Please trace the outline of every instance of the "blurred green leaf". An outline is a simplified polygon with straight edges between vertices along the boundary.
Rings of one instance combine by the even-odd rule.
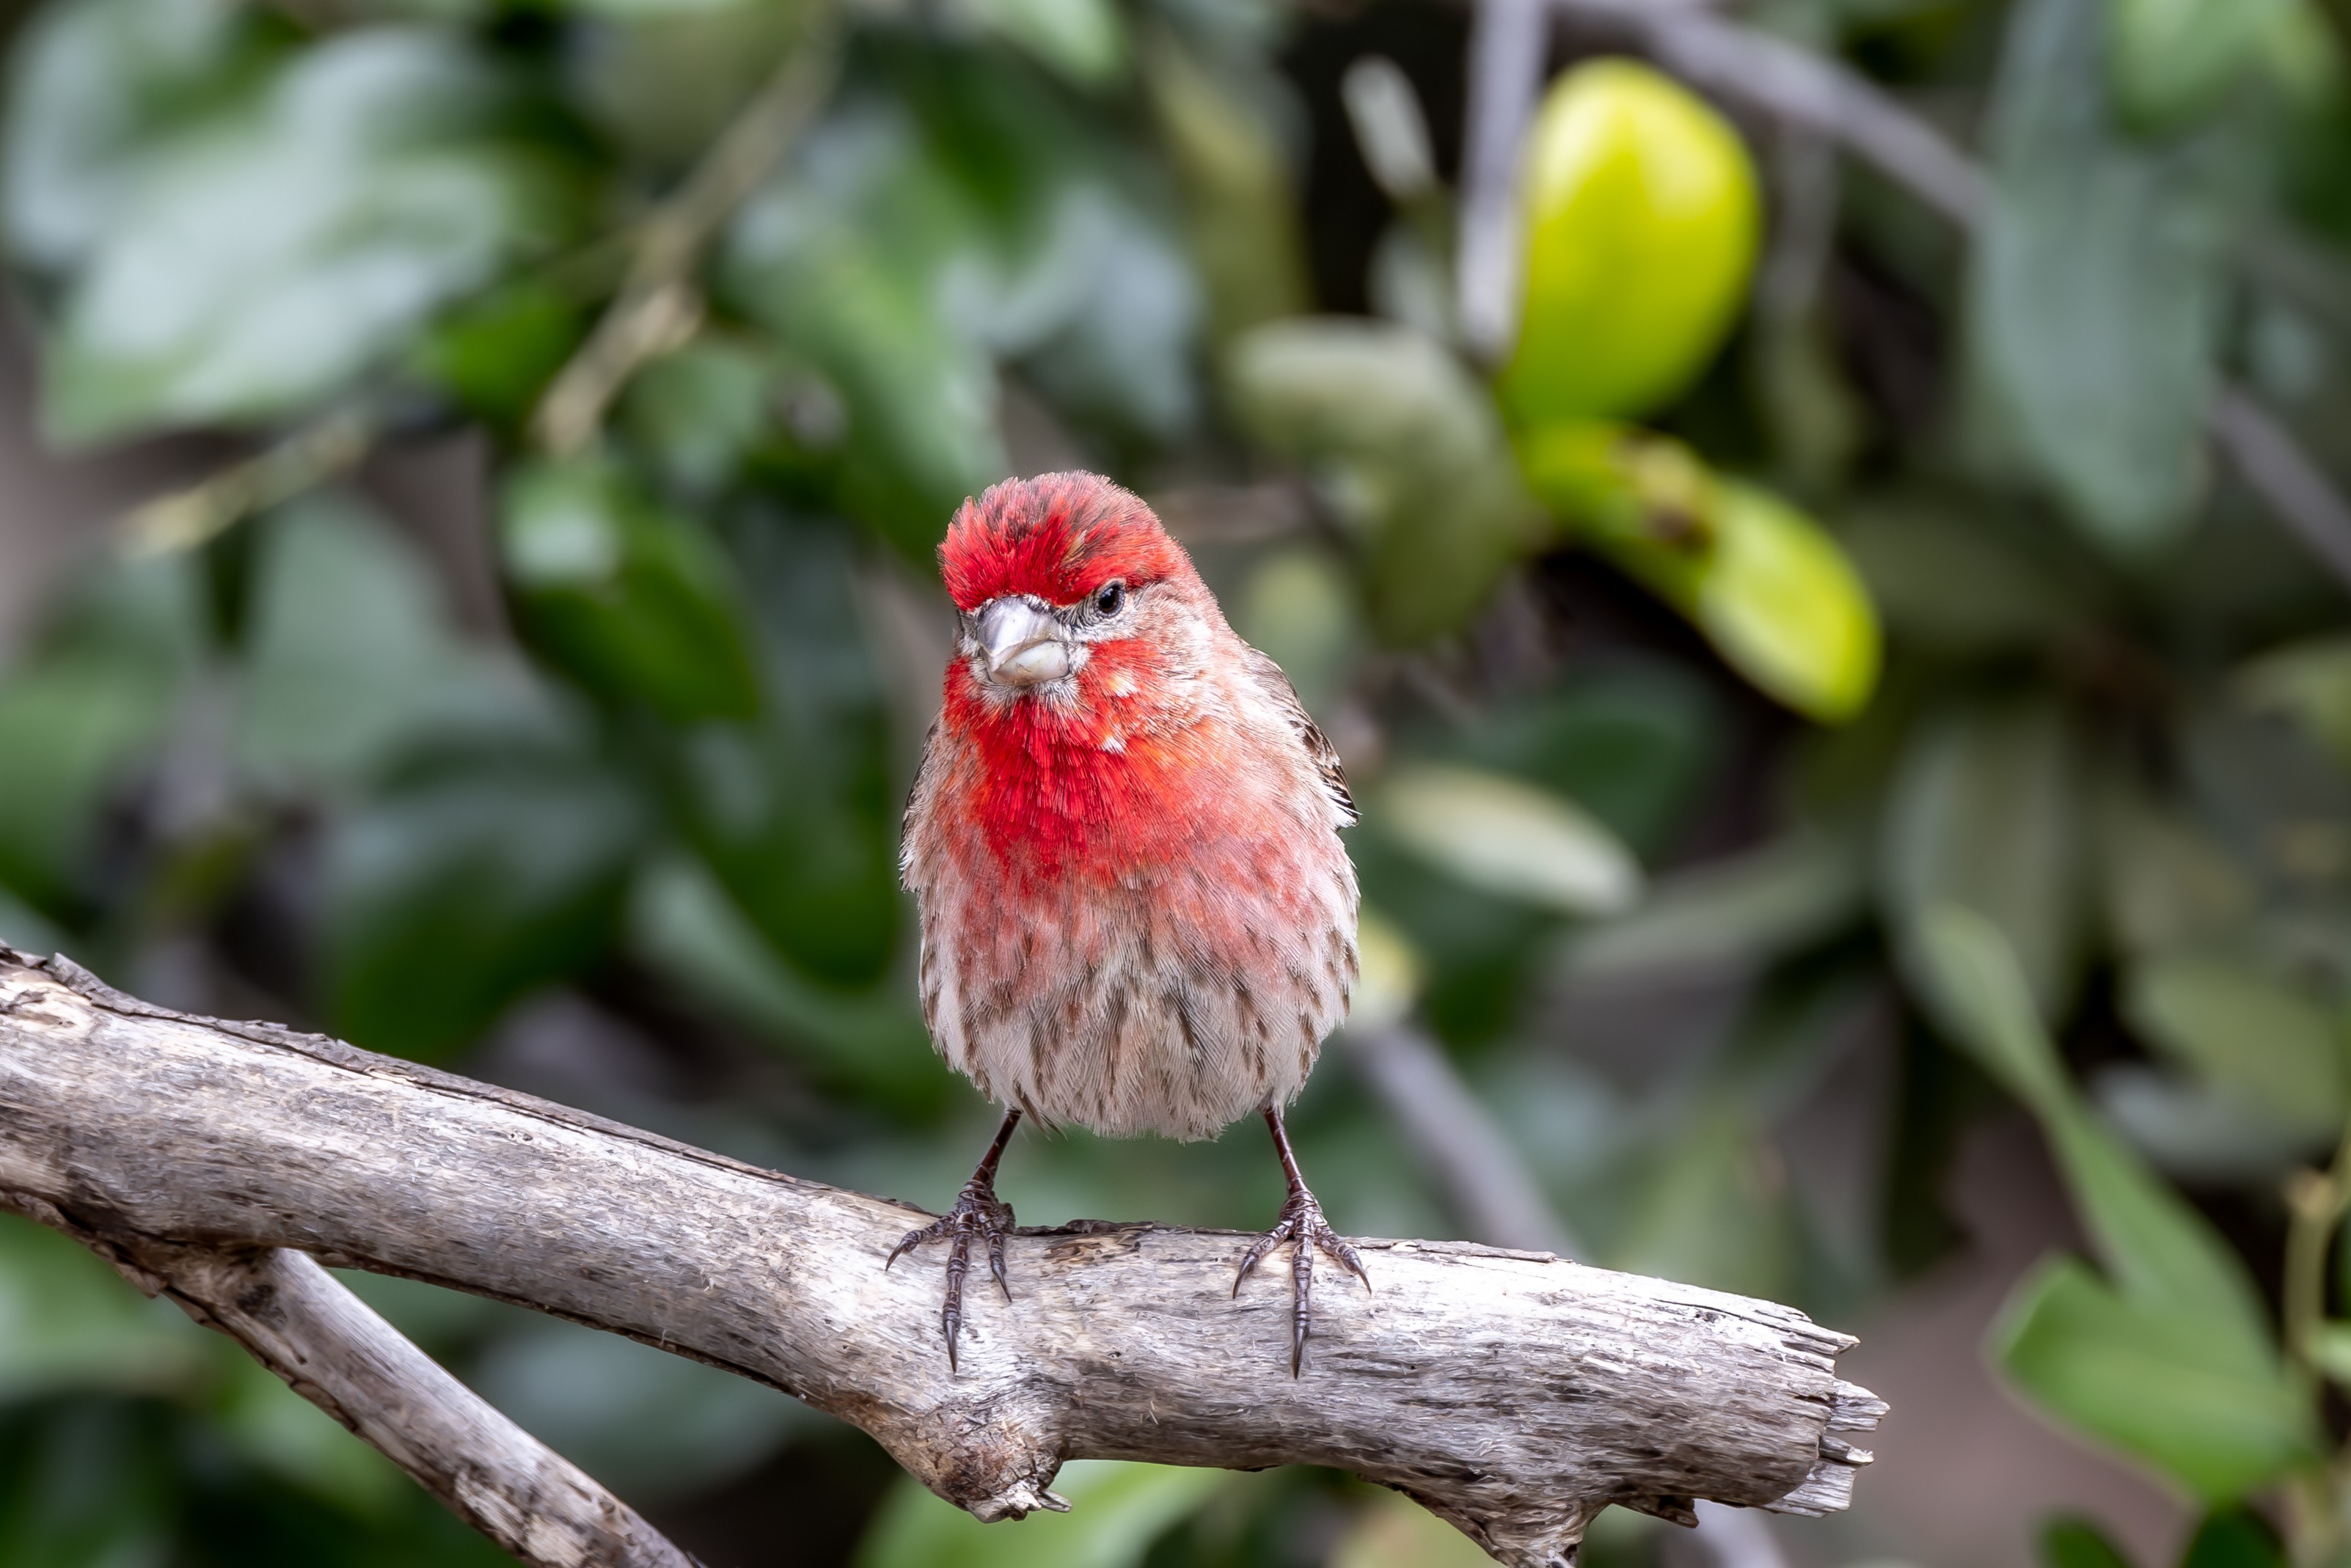
[[[2300,0],[2107,0],[2110,68],[2116,102],[2125,116],[2139,127],[2154,131],[2173,127],[2210,108],[2252,66],[2267,38]]]
[[[2181,535],[2205,489],[2203,423],[2215,377],[2226,230],[2215,198],[2215,149],[2201,143],[2160,149],[2130,143],[2110,122],[2102,83],[2104,0],[2027,0],[2012,13],[1991,112],[1991,195],[1970,282],[1970,350],[1983,383],[1998,400],[2011,436],[2090,535],[2117,553],[2142,556]]]
[[[549,382],[585,337],[590,320],[581,304],[542,282],[526,278],[507,285],[454,308],[427,330],[412,355],[417,373],[444,390],[467,413],[511,430],[522,427]]]
[[[2252,965],[2217,957],[2184,956],[2140,963],[2128,973],[2122,1000],[2123,1012],[2143,1040],[2226,1093],[2248,1102],[2283,1128],[2288,1140],[2316,1148],[2339,1134],[2346,1110],[2346,1045],[2340,1024],[2330,1009]]]
[[[2200,1317],[2168,1304],[2137,1301],[2115,1293],[2075,1260],[2060,1258],[2047,1261],[2018,1287],[1992,1332],[1993,1351],[2004,1371],[2044,1409],[2118,1449],[2158,1467],[2208,1501],[2237,1498],[2312,1458],[2307,1419],[2296,1393],[2282,1378],[2248,1372],[2216,1349]]]
[[[258,526],[246,689],[236,736],[237,758],[267,788],[288,794],[300,785],[353,785],[384,765],[399,749],[439,730],[490,731],[546,719],[523,671],[463,642],[455,632],[430,570],[406,541],[347,500],[313,499],[294,505]]]
[[[1947,904],[1928,912],[1919,933],[1919,951],[1928,998],[1945,1032],[2040,1118],[2100,1260],[2133,1301],[2176,1308],[2196,1317],[2214,1356],[2250,1374],[2277,1370],[2260,1302],[2242,1265],[2204,1219],[2155,1177],[2083,1107],[2042,1024],[2014,952],[1993,925],[1970,910]]]
[[[565,8],[590,18],[570,35],[562,65],[573,99],[629,163],[667,171],[684,166],[711,143],[778,68],[793,44],[802,39],[816,7],[799,1],[767,5],[746,0],[565,0]]]
[[[848,426],[838,484],[847,508],[909,556],[925,563],[956,506],[1008,471],[996,423],[997,382],[991,359],[976,340],[941,317],[932,268],[958,245],[977,244],[973,217],[943,175],[922,162],[912,125],[872,112],[815,137],[810,158],[844,163],[838,186],[890,185],[898,214],[889,225],[899,243],[884,245],[840,191],[778,183],[747,207],[730,232],[724,272],[729,297],[826,374],[845,406]]]
[[[2351,768],[2351,637],[2327,636],[2287,644],[2252,662],[2239,671],[2234,685],[2244,699],[2255,708],[2286,713],[2347,768]]]
[[[1691,380],[1716,350],[1745,301],[1761,225],[1756,176],[1735,129],[1687,89],[1644,63],[1610,57],[1588,62],[1560,76],[1535,116],[1521,155],[1520,225],[1525,236],[1524,288],[1516,349],[1499,382],[1501,401],[1516,423],[1531,424],[1647,413]]]
[[[1405,327],[1348,319],[1316,318],[1257,327],[1238,340],[1229,351],[1226,370],[1237,414],[1257,441],[1318,471],[1335,507],[1363,540],[1372,622],[1392,642],[1418,642],[1457,629],[1483,604],[1504,569],[1542,540],[1541,513],[1520,486],[1490,397],[1447,350]]]
[[[748,450],[774,427],[777,415],[778,366],[750,343],[704,336],[684,348],[654,360],[639,372],[627,390],[621,410],[621,424],[679,490],[694,495],[711,495],[731,478]]]
[[[2351,1386],[2351,1322],[2331,1321],[2321,1324],[2312,1337],[2307,1350],[2313,1364],[2325,1375],[2337,1384]]]
[[[1941,653],[1971,658],[2043,647],[2077,624],[2088,592],[2053,562],[2027,554],[1992,525],[1992,519],[1925,499],[1891,498],[1848,511],[1839,536],[1895,639]]]
[[[541,1318],[514,1327],[488,1343],[477,1359],[472,1382],[487,1399],[533,1434],[609,1485],[648,1501],[723,1487],[768,1461],[793,1431],[815,1425],[807,1406],[748,1379],[608,1333]]]
[[[1111,0],[962,0],[957,10],[973,23],[1017,46],[1081,87],[1101,89],[1114,85],[1124,74],[1130,50],[1123,16]]]
[[[1366,1500],[1327,1560],[1327,1568],[1482,1568],[1493,1560],[1465,1534],[1407,1497],[1384,1491]]]
[[[706,1005],[809,1058],[827,1082],[918,1119],[944,1111],[953,1089],[911,998],[888,993],[845,997],[812,984],[783,963],[703,867],[691,862],[664,861],[641,874],[631,902],[630,931],[632,949]]]
[[[2014,955],[1991,924],[1966,909],[1944,905],[1927,915],[1919,944],[1931,998],[1947,1032],[2035,1113],[2057,1156],[2077,1210],[2115,1288],[2071,1260],[2052,1260],[2017,1287],[1992,1333],[1993,1353],[2016,1384],[2059,1418],[2160,1468],[2208,1500],[2232,1500],[2311,1456],[2313,1438],[2306,1405],[2277,1357],[2252,1279],[2218,1233],[2085,1110],[2042,1027]]]
[[[1053,1484],[1072,1506],[1068,1513],[1036,1513],[1016,1524],[985,1525],[908,1479],[902,1479],[882,1507],[854,1561],[856,1568],[1137,1568],[1155,1540],[1230,1481],[1223,1473],[1211,1469],[1089,1459],[1065,1464]]]
[[[2096,851],[2106,922],[2117,946],[2127,955],[2147,956],[2222,937],[2241,925],[2255,908],[2255,893],[2246,871],[2198,824],[2176,809],[2146,799],[2128,788],[2109,787],[2095,799]]]
[[[1372,820],[1421,857],[1473,887],[1563,914],[1587,915],[1619,912],[1639,897],[1643,882],[1638,863],[1607,830],[1566,799],[1499,774],[1448,765],[1416,763],[1396,767],[1382,779],[1373,794]]]
[[[491,139],[502,89],[486,67],[444,36],[388,27],[345,32],[294,58],[252,110],[182,138],[156,155],[74,283],[49,351],[45,418],[57,438],[86,443],[161,426],[274,420],[330,394],[390,350],[435,307],[489,278],[500,265],[559,225],[565,195],[552,165]]]
[[[1677,1121],[1670,1142],[1656,1152],[1654,1168],[1625,1220],[1625,1239],[1608,1252],[1610,1267],[1741,1293],[1782,1299],[1793,1286],[1794,1236],[1783,1177],[1749,1116],[1739,1107],[1718,1100]]]
[[[1518,448],[1527,481],[1544,503],[1576,525],[1580,536],[1695,622],[1730,664],[1765,693],[1813,718],[1835,723],[1859,713],[1876,688],[1881,655],[1876,615],[1861,578],[1833,539],[1813,520],[1767,492],[1719,477],[1680,444],[1606,423],[1564,422],[1521,433]]]
[[[2136,1062],[2108,1064],[2097,1071],[2093,1087],[2097,1107],[2135,1146],[2174,1179],[2196,1186],[2272,1186],[2314,1152],[2311,1135],[2275,1117],[2259,1103],[2210,1081]]]
[[[1344,695],[1344,686],[1363,642],[1359,605],[1345,571],[1327,549],[1301,547],[1275,551],[1254,568],[1232,611],[1233,624],[1247,641],[1280,664],[1310,712],[1327,716]]]
[[[1577,974],[1652,975],[1769,962],[1851,926],[1868,908],[1868,879],[1862,846],[1848,836],[1807,831],[1660,879],[1638,907],[1579,935],[1571,955]]]
[[[1,183],[9,248],[19,257],[48,269],[80,264],[137,198],[148,162],[159,150],[228,102],[282,51],[282,45],[249,9],[219,0],[61,0],[39,9],[13,54]]]
[[[444,758],[396,779],[335,823],[327,847],[324,969],[330,1013],[337,1031],[367,1048],[428,1060],[440,1059],[480,1034],[516,998],[591,961],[620,925],[628,862],[639,830],[637,806],[616,779],[560,753],[518,751]]]
[[[261,1470],[359,1516],[381,1519],[404,1500],[413,1484],[391,1460],[254,1360],[239,1356],[225,1361],[229,1373],[209,1403],[219,1429],[237,1454]]]
[[[2287,1560],[2274,1530],[2262,1516],[2241,1506],[2217,1511],[2200,1522],[2182,1558],[2181,1568],[2283,1568]]]
[[[2053,1521],[2043,1529],[2039,1555],[2043,1568],[2133,1568],[2129,1558],[2092,1521],[2077,1516],[2066,1516]]]
[[[1498,705],[1476,724],[1445,735],[1441,749],[1463,762],[1516,774],[1574,800],[1640,855],[1662,854],[1683,828],[1716,759],[1723,716],[1714,694],[1703,682],[1673,666],[1644,661],[1573,671],[1541,694]]]
[[[758,709],[759,691],[731,572],[718,546],[694,523],[657,507],[614,468],[594,462],[545,463],[516,470],[508,479],[501,510],[497,544],[519,622],[534,643],[588,688],[611,700],[642,702],[672,720],[747,716]]]
[[[2084,806],[2070,724],[2052,702],[1959,706],[1931,715],[1913,727],[1885,812],[1880,858],[1881,894],[1899,932],[1915,940],[1927,915],[1945,903],[1962,905],[1991,920],[2018,956],[2043,1016],[2060,1019],[2071,999],[2081,957]]]
[[[109,794],[125,784],[137,762],[160,748],[181,684],[193,665],[204,635],[197,585],[185,559],[151,559],[134,564],[107,563],[68,601],[49,635],[0,685],[0,882],[54,914],[72,901]]]
[[[0,1218],[0,1399],[17,1401],[74,1388],[165,1394],[183,1388],[199,1377],[207,1347],[174,1307],[144,1299],[108,1265],[68,1238],[12,1215]]]
[[[1292,171],[1271,114],[1262,102],[1270,92],[1248,93],[1249,78],[1228,60],[1204,60],[1165,26],[1151,31],[1141,52],[1144,83],[1168,161],[1182,189],[1192,254],[1208,298],[1213,336],[1221,344],[1268,322],[1303,314],[1312,307]]]
[[[813,979],[840,988],[870,985],[887,967],[897,933],[896,842],[900,802],[888,779],[883,697],[861,621],[847,542],[832,528],[763,517],[738,532],[737,548],[754,609],[768,703],[756,722],[703,726],[682,738],[674,773],[675,810],[691,844],[773,949]]]

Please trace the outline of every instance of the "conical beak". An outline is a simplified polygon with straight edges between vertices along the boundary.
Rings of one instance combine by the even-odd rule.
[[[1052,616],[1027,598],[1008,596],[988,602],[977,614],[976,634],[983,653],[986,678],[995,683],[1019,688],[1037,685],[1067,675],[1072,667],[1071,649],[1060,624]]]

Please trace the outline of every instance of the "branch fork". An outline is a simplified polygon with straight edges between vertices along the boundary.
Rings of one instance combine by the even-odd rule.
[[[1287,1375],[1287,1292],[1229,1291],[1243,1234],[1095,1221],[1013,1234],[1007,1250],[1014,1301],[974,1295],[956,1369],[939,1345],[935,1275],[882,1265],[920,1211],[752,1166],[536,1099],[270,1026],[186,1018],[113,992],[63,958],[35,960],[0,946],[0,1189],[9,1206],[67,1231],[228,1333],[527,1563],[681,1568],[689,1561],[611,1496],[468,1393],[335,1282],[319,1263],[399,1274],[530,1306],[705,1361],[786,1392],[863,1427],[931,1490],[988,1521],[1064,1506],[1049,1486],[1066,1459],[1104,1458],[1250,1469],[1299,1461],[1341,1467],[1411,1494],[1516,1568],[1570,1564],[1588,1521],[1611,1502],[1690,1523],[1697,1498],[1809,1515],[1844,1508],[1882,1403],[1835,1376],[1834,1358],[1854,1342],[1782,1306],[1584,1267],[1544,1253],[1417,1240],[1357,1241],[1378,1291],[1327,1298],[1305,1376]]]

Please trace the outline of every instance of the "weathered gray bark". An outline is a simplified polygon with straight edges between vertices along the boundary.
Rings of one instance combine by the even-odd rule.
[[[1521,1568],[1568,1563],[1589,1519],[1611,1502],[1686,1520],[1695,1498],[1811,1514],[1844,1507],[1863,1453],[1848,1445],[1885,1406],[1834,1375],[1834,1358],[1853,1343],[1786,1308],[1519,1252],[1445,1243],[1360,1241],[1374,1291],[1323,1289],[1305,1376],[1287,1376],[1288,1282],[1277,1270],[1229,1297],[1241,1235],[1091,1222],[1019,1236],[1008,1253],[1014,1302],[977,1291],[967,1301],[960,1373],[950,1371],[939,1340],[936,1263],[884,1271],[882,1260],[920,1211],[759,1169],[525,1096],[277,1028],[188,1019],[118,996],[58,959],[37,963],[0,947],[0,1192],[193,1303],[528,1562],[656,1563],[680,1560],[588,1480],[496,1422],[359,1307],[330,1305],[340,1288],[275,1248],[516,1301],[690,1355],[778,1387],[866,1428],[925,1484],[987,1520],[1059,1505],[1047,1489],[1062,1460],[1091,1456],[1250,1469],[1298,1461],[1338,1466],[1408,1492]],[[249,1270],[298,1308],[275,1308],[220,1270]],[[563,1549],[536,1553],[528,1536],[541,1507]]]

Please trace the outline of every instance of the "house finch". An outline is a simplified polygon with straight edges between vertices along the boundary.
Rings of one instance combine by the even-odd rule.
[[[1311,1322],[1312,1257],[1318,1248],[1370,1285],[1356,1253],[1330,1228],[1301,1175],[1282,1123],[1327,1034],[1342,1021],[1356,971],[1356,877],[1336,831],[1357,821],[1338,761],[1277,664],[1234,633],[1192,564],[1141,499],[1102,476],[1072,472],[1000,483],[958,511],[939,550],[946,584],[961,616],[943,701],[907,810],[901,864],[921,915],[920,986],[926,1024],[942,1055],[1007,1111],[992,1145],[948,1214],[902,1240],[890,1261],[926,1240],[950,1240],[942,1324],[953,1364],[973,1243],[984,1240],[996,1284],[1010,1301],[1002,1257],[1014,1214],[994,1193],[997,1165],[1019,1119],[1196,1141],[1254,1112],[1267,1120],[1290,1186],[1279,1220],[1240,1259],[1233,1288],[1281,1243],[1292,1244],[1291,1371],[1298,1375]]]

